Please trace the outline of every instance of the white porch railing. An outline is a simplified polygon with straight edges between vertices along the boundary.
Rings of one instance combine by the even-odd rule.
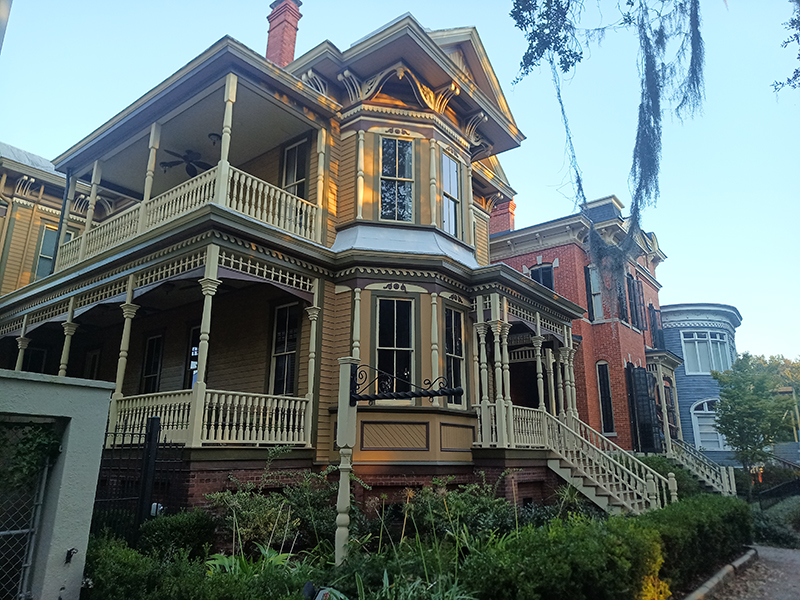
[[[218,168],[214,167],[142,204],[137,205],[107,220],[76,238],[59,247],[55,270],[59,271],[76,264],[81,260],[95,256],[146,231],[215,201],[218,175]],[[231,167],[228,170],[226,192],[223,196],[223,205],[235,211],[303,238],[318,242],[322,238],[317,221],[319,207],[242,171]]]
[[[731,468],[722,466],[712,461],[695,448],[677,439],[671,440],[672,456],[678,463],[716,491],[724,495],[736,496],[736,487]]]
[[[110,423],[110,431],[144,431],[148,417],[155,416],[160,417],[162,431],[166,433],[169,441],[184,442],[188,441],[188,434],[192,396],[192,390],[182,390],[180,391],[148,394],[125,397],[116,401],[116,423]]]
[[[305,398],[208,390],[206,394],[201,434],[201,440],[206,443],[225,444],[251,444],[266,443],[296,445],[306,445],[309,441],[310,432],[306,431],[306,413],[309,401]]]
[[[513,406],[513,433],[510,438],[509,448],[539,448],[552,451],[569,464],[571,469],[578,475],[588,478],[619,500],[632,512],[638,513],[654,508],[659,508],[677,499],[675,484],[655,471],[584,423],[572,418],[570,425],[542,410]],[[494,403],[478,410],[479,422],[477,446],[498,446],[498,439],[496,429],[496,408]],[[488,417],[487,427],[482,427]]]

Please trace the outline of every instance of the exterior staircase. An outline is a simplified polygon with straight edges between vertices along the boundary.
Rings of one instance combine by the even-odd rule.
[[[726,467],[718,464],[708,458],[693,446],[689,445],[679,439],[672,439],[671,444],[671,452],[666,456],[675,463],[690,472],[703,485],[711,491],[728,496],[736,496],[736,489],[733,467]]]

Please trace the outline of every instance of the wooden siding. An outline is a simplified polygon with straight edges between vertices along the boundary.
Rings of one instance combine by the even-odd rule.
[[[479,265],[484,266],[489,265],[489,246],[488,225],[488,221],[482,217],[482,213],[478,210],[475,210],[476,216],[475,222],[476,224],[476,259]]]
[[[338,223],[343,224],[355,219],[356,214],[355,210],[356,194],[357,166],[357,145],[358,135],[356,134],[341,141],[341,164],[339,176],[340,185],[339,196],[339,208]]]
[[[326,246],[332,246],[336,237],[336,228],[342,221],[339,213],[340,207],[339,203],[340,183],[339,173],[342,150],[340,133],[338,123],[333,122],[331,129],[331,138],[329,141],[329,154],[327,188],[328,199],[326,208],[327,210],[327,236],[325,242]]]
[[[278,186],[282,183],[281,180],[280,167],[283,147],[274,148],[255,158],[236,167],[264,181]]]

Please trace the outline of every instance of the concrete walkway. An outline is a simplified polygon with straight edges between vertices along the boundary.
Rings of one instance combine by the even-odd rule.
[[[800,550],[777,548],[765,546],[755,546],[758,552],[759,559],[751,564],[746,570],[715,590],[711,598],[718,600],[800,600]]]

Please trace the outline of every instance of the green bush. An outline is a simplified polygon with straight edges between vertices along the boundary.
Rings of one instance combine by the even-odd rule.
[[[667,598],[668,590],[657,576],[662,561],[657,532],[642,528],[635,520],[615,517],[602,521],[573,517],[563,521],[558,518],[543,528],[527,527],[478,553],[469,554],[459,572],[466,586],[481,600],[618,600],[639,598],[645,585],[650,586],[650,598]]]
[[[661,570],[661,577],[669,581],[672,589],[684,589],[698,577],[708,574],[709,570],[721,565],[740,554],[744,545],[752,541],[753,524],[749,505],[739,499],[707,494],[701,495],[671,504],[660,510],[652,511],[637,518],[641,525],[655,530],[661,535],[664,557],[664,564]]]
[[[696,496],[703,493],[703,487],[695,477],[687,470],[673,463],[664,457],[658,456],[647,456],[639,458],[641,461],[666,478],[671,471],[674,475],[676,480],[679,499],[683,499]]]
[[[783,520],[768,512],[753,511],[754,536],[754,540],[759,543],[771,546],[790,548],[796,548],[800,547],[800,537],[791,529],[786,524]]]
[[[195,509],[168,516],[160,516],[144,522],[140,528],[140,535],[137,546],[142,553],[163,556],[170,555],[180,549],[186,549],[192,558],[204,558],[214,541],[215,530],[216,524],[212,516],[206,511],[199,509]]]

